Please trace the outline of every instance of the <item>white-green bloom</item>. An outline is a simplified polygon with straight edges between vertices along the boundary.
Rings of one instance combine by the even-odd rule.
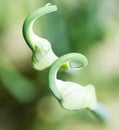
[[[43,38],[38,37],[33,31],[33,25],[36,20],[40,17],[48,13],[53,12],[57,10],[57,7],[54,5],[52,5],[48,3],[47,5],[35,11],[28,16],[25,21],[23,27],[23,35],[27,43],[32,50],[33,53],[32,58],[32,64],[34,68],[38,70],[42,70],[48,67],[58,58],[54,53],[51,47],[51,43],[47,40]]]
[[[80,65],[79,68],[79,69],[82,68],[86,67],[88,62],[87,61],[86,57],[81,54],[77,53],[69,53],[71,54],[67,54],[61,57],[54,62],[50,69],[49,76],[49,80],[50,88],[53,93],[63,107],[68,110],[79,110],[85,108],[94,109],[96,106],[97,101],[96,100],[96,95],[94,86],[92,85],[83,86],[73,82],[58,80],[57,77],[57,73],[60,67],[66,63],[69,62],[68,68],[73,61],[77,62],[76,69],[78,69],[78,63]],[[73,66],[70,67],[73,68]]]
[[[85,108],[94,109],[96,106],[96,98],[95,89],[93,85],[82,86],[76,83],[72,82],[57,80],[56,82],[57,86],[56,86],[61,94],[62,97],[61,104],[65,109],[72,110],[79,110]]]
[[[48,67],[58,58],[54,53],[51,47],[51,45],[49,41],[45,39],[41,38],[38,37],[37,41],[35,42],[38,43],[35,47],[34,52],[32,58],[32,64],[34,68],[38,70],[42,70]]]

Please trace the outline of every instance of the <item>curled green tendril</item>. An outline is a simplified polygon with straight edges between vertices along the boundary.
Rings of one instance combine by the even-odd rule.
[[[55,5],[51,5],[49,2],[47,5],[35,11],[28,16],[25,21],[23,25],[23,34],[24,38],[26,41],[26,42],[31,49],[33,53],[32,60],[33,67],[38,70],[42,70],[50,66],[57,58],[57,56],[53,53],[50,42],[47,40],[43,38],[38,37],[33,31],[33,25],[36,20],[40,17],[46,14],[53,12],[57,10],[57,7]]]
[[[49,82],[50,88],[53,93],[58,100],[65,109],[70,110],[78,110],[83,108],[87,108],[94,109],[96,105],[96,99],[95,90],[93,85],[82,86],[76,83],[71,82],[67,81],[64,81],[57,79],[57,73],[61,66],[65,65],[65,63],[69,63],[70,64],[66,64],[73,69],[78,69],[85,68],[87,66],[88,62],[85,56],[81,54],[77,53],[71,53],[63,56],[56,60],[52,65],[49,72]],[[71,63],[76,62],[77,64],[75,65]]]

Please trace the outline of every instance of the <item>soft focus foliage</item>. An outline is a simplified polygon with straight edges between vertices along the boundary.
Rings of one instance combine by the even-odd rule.
[[[119,0],[71,0],[73,1],[65,0],[33,0],[35,1],[27,0],[0,0],[0,91],[0,130],[64,130],[96,130],[106,130],[119,129],[118,118],[119,113],[118,109],[119,105],[118,101],[119,97],[119,26],[119,17],[118,13],[119,9]],[[31,66],[30,59],[31,53],[22,36],[22,29],[23,23],[27,15],[36,9],[43,6],[49,2],[56,4],[58,8],[57,12],[43,17],[37,21],[34,27],[34,31],[39,35],[47,39],[51,42],[54,52],[59,56],[60,56],[69,52],[79,52],[85,54],[89,62],[88,68],[79,72],[58,73],[58,77],[61,79],[65,79],[69,81],[73,81],[85,85],[91,83],[95,85],[98,98],[98,100],[104,104],[109,112],[109,123],[105,125],[99,123],[95,117],[89,112],[85,110],[72,112],[63,110],[51,95],[47,82],[46,74],[48,70],[41,72],[35,71]]]

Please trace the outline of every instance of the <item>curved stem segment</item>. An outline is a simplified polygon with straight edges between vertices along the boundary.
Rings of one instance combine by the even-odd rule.
[[[35,43],[36,39],[35,40],[36,36],[34,33],[32,28],[35,21],[42,16],[49,13],[53,12],[57,10],[57,7],[54,5],[50,5],[50,3],[49,3],[45,6],[40,8],[29,15],[26,19],[23,25],[23,35],[27,43],[32,50],[32,52],[35,48],[36,42]],[[35,35],[35,39],[34,37]]]
[[[71,54],[67,54],[61,57],[53,63],[53,64],[50,69],[49,74],[49,79],[50,89],[51,89],[53,93],[60,102],[62,100],[62,96],[57,87],[56,79],[58,70],[59,70],[61,66],[66,65],[67,65],[67,67],[69,67],[68,64],[65,64],[68,62],[70,65],[72,62],[76,62],[79,63],[79,68],[77,65],[76,68],[80,69],[86,67],[88,63],[87,58],[81,54],[77,53],[69,53]],[[75,68],[75,66],[70,66],[70,67]]]

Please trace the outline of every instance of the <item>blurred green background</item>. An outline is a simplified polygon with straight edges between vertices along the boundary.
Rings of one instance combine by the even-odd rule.
[[[118,130],[119,128],[118,118],[119,116],[119,42],[119,0],[46,0],[0,0],[0,130],[73,130],[113,130],[111,129]],[[35,71],[31,66],[31,51],[25,42],[22,35],[22,25],[27,15],[36,9],[43,6],[49,2],[58,6],[58,11],[44,16],[35,23],[34,30],[37,34],[49,40],[52,44],[54,52],[59,56],[72,52],[78,52],[84,54],[88,59],[89,63],[88,67],[84,70],[70,74],[63,73],[58,76],[63,79],[74,81],[84,85],[91,83],[95,85],[98,101],[104,104],[109,114],[109,121],[105,124],[98,122],[93,115],[85,110],[72,112],[63,110],[51,93],[48,86],[47,77],[48,70],[41,72]]]

